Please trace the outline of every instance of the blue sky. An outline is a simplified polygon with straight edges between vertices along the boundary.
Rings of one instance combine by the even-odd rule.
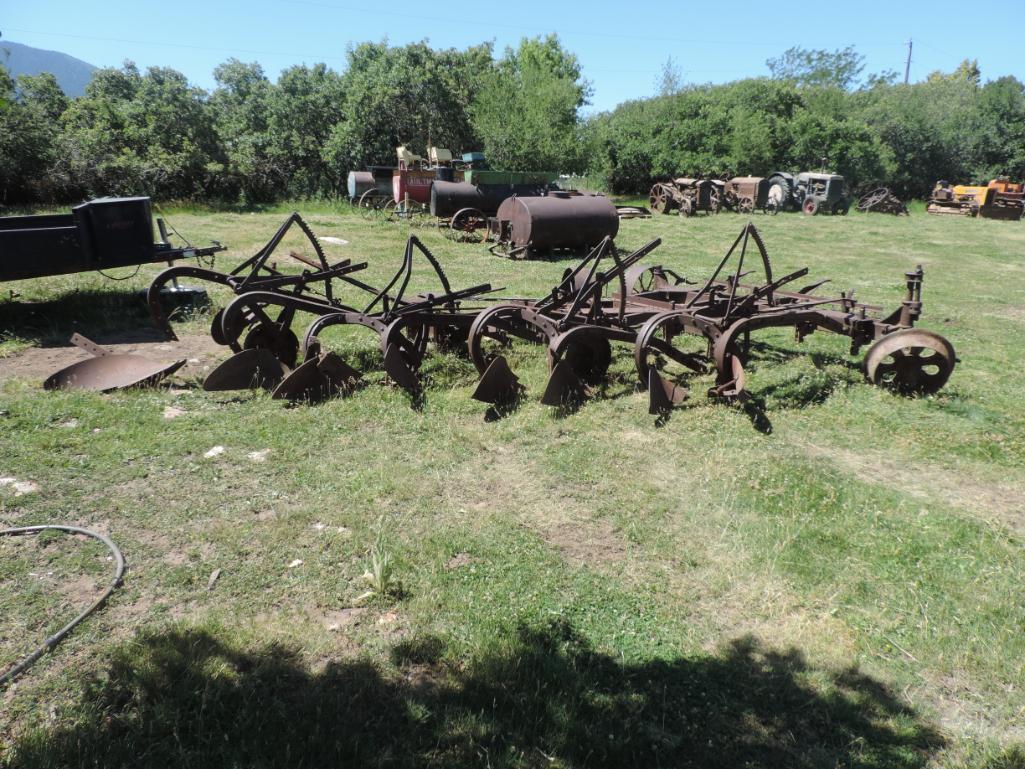
[[[982,3],[874,1],[798,3],[692,2],[569,2],[525,0],[509,3],[342,0],[184,0],[151,2],[144,0],[1,0],[0,5],[0,38],[66,53],[99,66],[117,66],[127,58],[142,67],[164,64],[182,71],[196,85],[211,89],[213,67],[230,57],[260,62],[271,79],[291,64],[323,62],[341,71],[348,43],[372,40],[401,44],[427,39],[433,47],[463,47],[492,40],[498,52],[525,36],[556,32],[567,48],[577,54],[595,91],[588,112],[609,109],[624,100],[652,95],[663,64],[672,55],[687,82],[719,82],[767,74],[765,60],[793,46],[832,49],[853,45],[866,57],[866,71],[903,70],[909,37],[914,40],[911,80],[921,79],[934,69],[951,70],[964,58],[977,58],[985,80],[1009,74],[1025,81],[1025,2]]]

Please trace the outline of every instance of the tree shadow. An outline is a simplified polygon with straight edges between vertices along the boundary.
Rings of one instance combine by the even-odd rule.
[[[594,649],[568,624],[558,623],[540,628],[521,627],[511,638],[496,638],[489,651],[463,664],[445,664],[446,642],[430,634],[397,645],[391,655],[398,672],[387,672],[366,661],[333,662],[311,670],[297,649],[275,644],[247,650],[198,629],[142,635],[113,654],[109,668],[86,683],[80,701],[61,715],[61,723],[21,735],[13,746],[11,767],[294,767],[298,766],[575,767],[860,767],[864,769],[917,769],[944,745],[937,731],[878,682],[852,668],[838,673],[810,667],[798,650],[771,651],[750,638],[737,639],[715,655],[628,663]]]

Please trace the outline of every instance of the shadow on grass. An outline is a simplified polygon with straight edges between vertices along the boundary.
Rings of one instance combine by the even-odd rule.
[[[43,347],[68,346],[71,335],[76,332],[104,343],[162,342],[166,338],[152,324],[143,294],[134,290],[115,291],[73,290],[41,302],[0,301],[0,327],[5,335],[29,340]]]
[[[496,640],[490,651],[458,668],[442,662],[447,645],[432,635],[404,642],[392,650],[398,673],[387,673],[367,662],[333,662],[313,672],[294,649],[276,645],[244,650],[202,631],[176,631],[142,636],[115,653],[107,671],[87,684],[79,704],[59,716],[62,724],[22,735],[11,756],[18,767],[294,767],[298,766],[749,767],[855,767],[889,769],[924,767],[943,742],[938,733],[878,682],[853,669],[840,673],[811,669],[798,651],[773,652],[751,639],[736,640],[717,655],[626,664],[593,649],[567,624],[555,624],[539,629],[522,628],[515,637]]]

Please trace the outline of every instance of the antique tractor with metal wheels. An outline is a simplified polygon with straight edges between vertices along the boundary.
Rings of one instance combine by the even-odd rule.
[[[766,204],[768,199],[769,185],[768,179],[761,177],[733,177],[725,182],[722,194],[723,198],[723,207],[735,212],[744,214],[753,212],[757,210],[767,210]]]
[[[649,205],[652,210],[664,214],[678,212],[680,216],[689,217],[701,212],[718,213],[720,206],[720,196],[713,180],[682,177],[668,182],[662,182],[654,184],[649,193]]]

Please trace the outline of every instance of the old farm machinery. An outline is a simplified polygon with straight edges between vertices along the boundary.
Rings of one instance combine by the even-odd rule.
[[[0,281],[17,280],[178,260],[184,258],[210,256],[225,249],[219,244],[198,248],[190,245],[174,246],[170,244],[164,220],[157,218],[160,241],[154,241],[150,199],[146,197],[128,198],[99,198],[75,206],[70,213],[0,217]]]
[[[488,283],[453,290],[439,262],[415,236],[409,236],[399,269],[383,288],[374,287],[353,275],[367,265],[348,263],[331,273],[330,281],[365,300],[344,304],[335,297],[309,294],[307,285],[289,284],[290,291],[268,282],[241,292],[214,318],[212,337],[236,353],[208,375],[203,388],[214,391],[261,387],[273,391],[274,397],[295,400],[318,400],[355,387],[362,373],[324,345],[320,336],[327,328],[339,326],[366,329],[378,336],[384,368],[391,380],[415,396],[420,390],[418,373],[431,341],[440,346],[463,345],[476,311],[465,304],[493,291]],[[409,295],[415,267],[422,260],[428,263],[438,290]],[[300,342],[292,328],[299,314],[312,319]]]
[[[488,239],[493,241],[490,251],[512,258],[585,253],[606,238],[613,239],[619,231],[619,219],[617,209],[606,197],[569,191],[549,191],[546,195],[539,197],[512,197],[505,200],[494,217],[490,217]]]
[[[927,206],[927,213],[945,215],[958,215],[1016,221],[1022,219],[1025,214],[1025,185],[1012,183],[1006,177],[991,180],[988,185],[952,185],[945,180],[937,181]]]
[[[901,200],[887,187],[880,187],[866,193],[859,198],[856,208],[862,213],[880,213],[896,215],[909,215],[906,204]]]
[[[661,182],[654,184],[649,192],[649,206],[653,211],[663,214],[670,214],[676,212],[681,216],[689,217],[701,212],[710,213],[718,213],[720,209],[720,195],[714,180],[684,177],[680,177],[667,182]]]
[[[638,261],[658,245],[658,240],[622,259],[606,239],[541,300],[525,300],[497,305],[477,315],[468,340],[470,355],[481,376],[474,398],[495,404],[517,396],[521,387],[500,350],[488,349],[517,337],[547,346],[550,375],[541,402],[554,406],[585,394],[589,386],[601,380],[611,361],[611,341],[631,345],[639,382],[647,388],[651,413],[661,413],[682,402],[689,393],[679,373],[716,373],[709,396],[742,400],[746,394],[746,366],[751,332],[770,327],[793,327],[799,341],[819,328],[849,337],[852,355],[870,343],[863,366],[869,382],[903,393],[932,393],[943,387],[955,365],[955,352],[948,341],[935,333],[913,328],[921,310],[922,268],[906,274],[907,293],[900,307],[885,315],[881,308],[856,301],[851,294],[822,296],[812,293],[826,281],[818,281],[796,291],[783,288],[808,274],[806,268],[775,278],[765,246],[753,224],[745,226],[708,280],[693,284],[663,267],[646,267]],[[761,283],[741,282],[752,245],[765,278]]]
[[[162,301],[164,288],[182,278],[188,278],[226,287],[237,295],[258,291],[301,297],[329,308],[337,306],[333,293],[334,281],[364,268],[366,264],[354,264],[348,259],[330,265],[316,236],[298,213],[293,213],[284,221],[270,240],[252,256],[228,272],[190,265],[177,265],[164,270],[155,277],[147,291],[147,301],[154,324],[170,339],[177,339]],[[286,310],[280,318],[254,317],[245,342],[246,347],[270,347],[284,360],[293,362],[298,350],[298,340],[291,330],[292,314]],[[276,251],[293,228],[299,230],[308,241],[315,256],[309,257],[292,249],[286,256],[300,267],[300,272],[290,272],[280,268],[275,259]],[[221,344],[226,343],[220,333],[221,311],[214,316],[211,331],[213,338]]]

